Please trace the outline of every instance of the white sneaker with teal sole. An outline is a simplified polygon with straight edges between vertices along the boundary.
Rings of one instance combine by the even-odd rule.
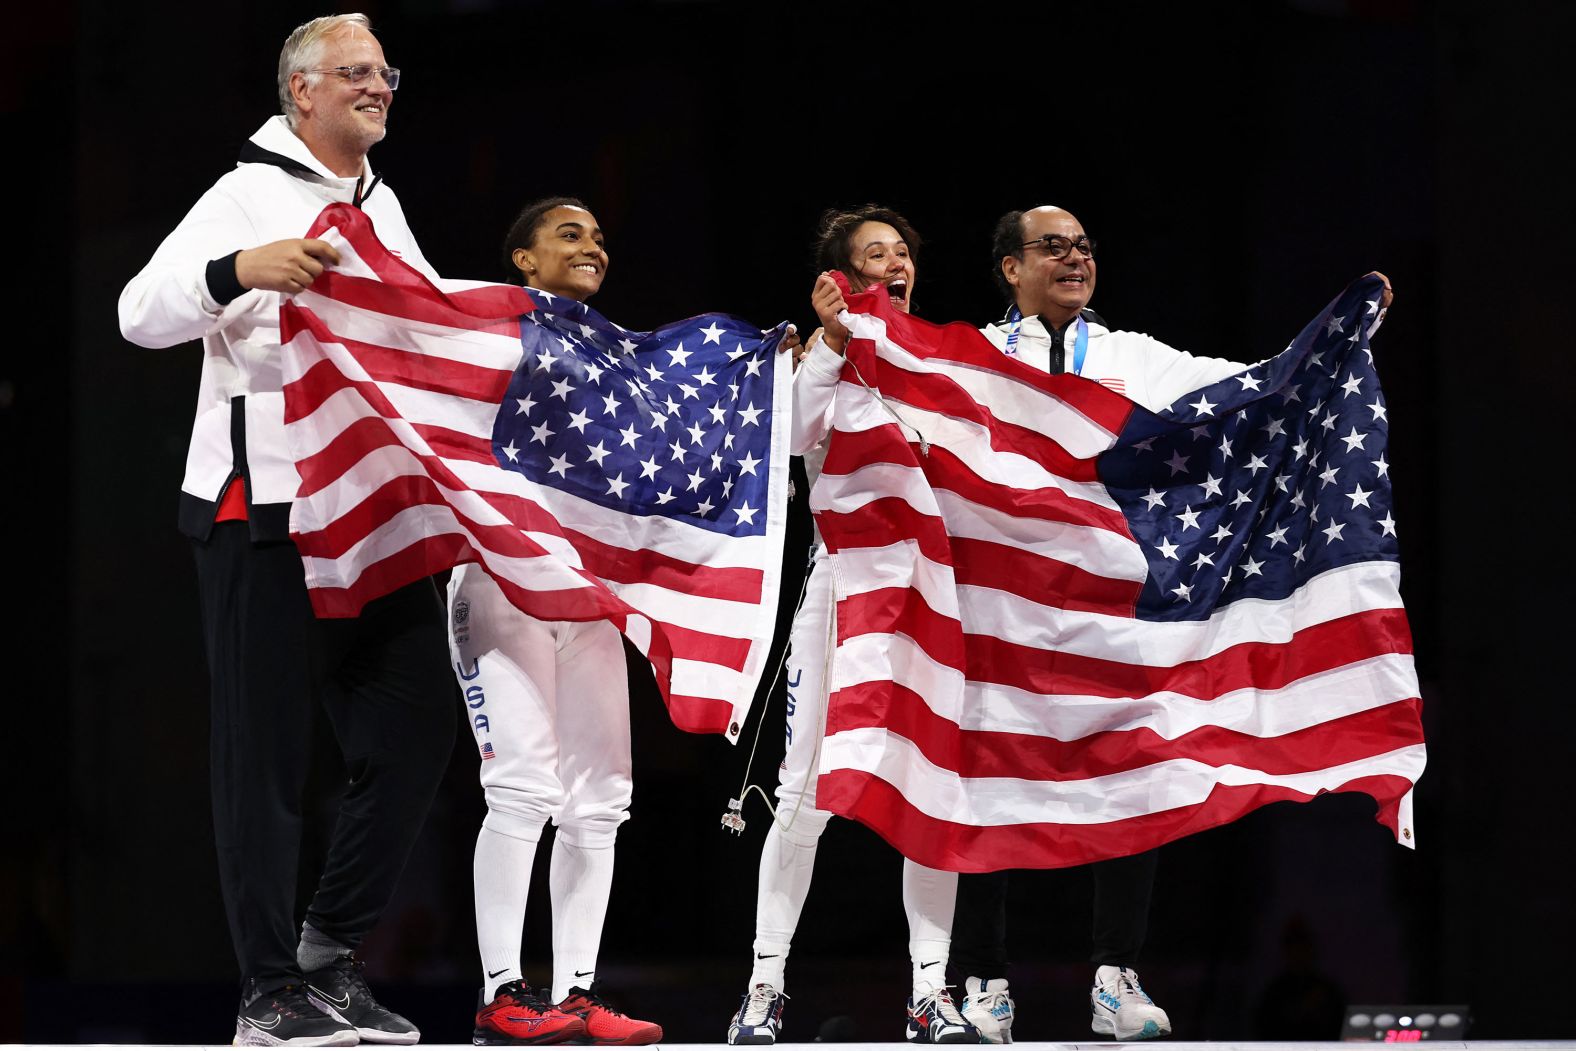
[[[986,979],[970,976],[965,983],[965,998],[961,1007],[962,1014],[979,1032],[983,1042],[997,1044],[1012,1043],[1011,1033],[1015,1012],[1015,1005],[1009,993],[1007,979]]]
[[[1092,1013],[1091,1028],[1094,1033],[1123,1041],[1147,1039],[1169,1035],[1172,1029],[1167,1014],[1155,1004],[1142,988],[1135,972],[1131,969],[1105,965],[1098,968],[1090,996]]]

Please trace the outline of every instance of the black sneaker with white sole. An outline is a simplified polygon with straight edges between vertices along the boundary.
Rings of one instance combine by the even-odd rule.
[[[329,966],[306,975],[307,994],[313,1003],[328,1015],[352,1027],[362,1042],[409,1045],[420,1041],[420,1030],[402,1016],[387,1009],[378,1002],[368,987],[364,974],[364,963],[352,952],[344,952]]]
[[[303,986],[291,984],[269,992],[250,994],[238,1012],[234,1044],[242,1046],[354,1046],[360,1041],[355,1028],[327,1014],[310,1000]]]

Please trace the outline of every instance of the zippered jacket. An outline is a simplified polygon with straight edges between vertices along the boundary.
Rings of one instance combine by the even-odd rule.
[[[235,278],[234,257],[238,252],[280,240],[302,237],[325,206],[339,201],[360,206],[371,219],[380,242],[435,281],[436,277],[414,240],[395,194],[365,166],[359,178],[340,178],[319,162],[281,116],[270,119],[244,146],[237,165],[206,192],[122,292],[117,310],[124,338],[143,347],[164,348],[201,338],[204,358],[180,501],[179,526],[186,535],[206,540],[220,498],[233,478],[244,478],[252,540],[287,540],[289,506],[300,480],[285,445],[279,337],[280,292],[242,289]]]

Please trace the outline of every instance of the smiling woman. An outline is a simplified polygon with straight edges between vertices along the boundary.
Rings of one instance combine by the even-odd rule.
[[[481,754],[480,778],[488,808],[476,845],[474,875],[478,940],[484,977],[482,1001],[472,1035],[477,1045],[577,1041],[642,1045],[661,1039],[661,1026],[629,1018],[613,1009],[596,993],[596,960],[611,887],[615,835],[627,815],[632,789],[628,690],[621,635],[609,621],[553,622],[530,618],[511,603],[488,572],[470,563],[453,572],[449,593],[451,652]],[[609,264],[603,234],[592,212],[578,199],[552,196],[526,206],[505,236],[504,257],[549,311],[555,296],[583,302],[599,290]],[[521,958],[522,933],[533,864],[540,837],[549,819],[558,827],[550,862],[553,963],[552,987],[532,990],[524,979]]]
[[[840,289],[831,276],[831,270],[842,273],[855,293],[879,284],[885,285],[894,307],[908,313],[917,276],[913,257],[921,244],[918,233],[901,214],[889,208],[869,204],[860,210],[828,211],[821,220],[817,244],[817,260],[824,269],[812,291],[812,303],[822,323],[822,331],[812,336],[802,356],[807,356],[820,336],[829,349],[841,355],[848,332],[837,320],[837,313],[845,307]]]
[[[518,271],[528,286],[583,302],[599,290],[608,265],[604,234],[589,209],[576,198],[554,197],[537,201],[525,208],[512,226],[505,240],[504,249],[509,266]]]
[[[786,998],[783,992],[787,957],[809,889],[819,840],[831,815],[816,804],[816,782],[828,703],[829,639],[835,638],[834,570],[825,548],[818,544],[805,596],[792,624],[786,682],[790,683],[786,754],[779,773],[777,814],[762,849],[752,970],[746,991],[727,1031],[729,1044],[775,1044],[781,1031]],[[812,302],[824,328],[812,336],[794,379],[792,452],[803,455],[812,482],[819,474],[848,333],[836,316],[847,305],[832,271],[840,273],[854,293],[882,285],[896,310],[908,313],[917,276],[914,255],[921,239],[908,220],[892,209],[869,204],[858,210],[826,212],[821,221],[817,241],[817,261],[823,269],[812,291]],[[907,1040],[922,1043],[979,1043],[981,1033],[960,1014],[944,983],[957,882],[957,874],[930,869],[904,859],[901,893],[908,924],[912,973],[911,996],[907,1005]]]

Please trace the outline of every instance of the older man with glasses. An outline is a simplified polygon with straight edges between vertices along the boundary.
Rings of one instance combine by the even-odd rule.
[[[1074,214],[1052,205],[1002,215],[993,234],[994,276],[1009,305],[1006,316],[982,331],[1001,352],[1050,373],[1073,373],[1105,385],[1152,411],[1162,411],[1179,397],[1245,370],[1241,362],[1190,355],[1140,333],[1112,330],[1088,306],[1096,284],[1095,244]],[[1092,1031],[1121,1041],[1169,1035],[1169,1017],[1144,992],[1134,968],[1146,937],[1157,850],[1089,865],[1094,880],[1093,962],[1097,968],[1090,994]],[[967,975],[963,1013],[988,1042],[1009,1042],[1015,1011],[1006,979],[1006,872],[961,875],[953,927],[952,962],[958,973]],[[1387,279],[1382,306],[1389,307],[1392,297]]]
[[[216,845],[225,907],[243,981],[235,1044],[346,1046],[362,1040],[406,1044],[420,1040],[416,1026],[379,1005],[368,988],[355,951],[387,905],[448,761],[455,728],[442,608],[431,580],[420,581],[371,604],[355,619],[317,621],[308,601],[301,558],[288,536],[288,513],[299,479],[285,444],[280,365],[280,304],[340,261],[331,244],[301,236],[326,206],[338,202],[364,209],[390,250],[432,277],[392,191],[372,175],[366,152],[383,138],[400,71],[387,65],[366,16],[351,14],[314,19],[291,32],[280,55],[277,84],[281,109],[242,148],[238,164],[206,192],[121,294],[118,313],[125,338],[144,347],[166,347],[201,338],[204,358],[178,522],[193,542],[211,684],[211,770]],[[315,710],[321,705],[333,726],[349,775],[326,861],[300,931],[294,928],[303,807]]]
[[[1102,383],[1149,409],[1162,409],[1177,397],[1244,370],[1242,362],[1191,356],[1142,334],[1110,330],[1088,306],[1096,284],[1095,244],[1072,213],[1052,205],[1008,213],[998,221],[993,240],[996,282],[1010,303],[1006,316],[982,331],[1004,353],[1051,373],[1072,373]],[[1170,1019],[1144,992],[1133,969],[1145,939],[1157,851],[1090,865],[1095,887],[1092,961],[1097,968],[1091,993],[1092,1029],[1096,1033],[1123,1041],[1169,1034]],[[1006,872],[961,876],[953,932],[952,963],[966,978],[964,1014],[992,1043],[1010,1040],[1015,1008],[1006,981]]]

